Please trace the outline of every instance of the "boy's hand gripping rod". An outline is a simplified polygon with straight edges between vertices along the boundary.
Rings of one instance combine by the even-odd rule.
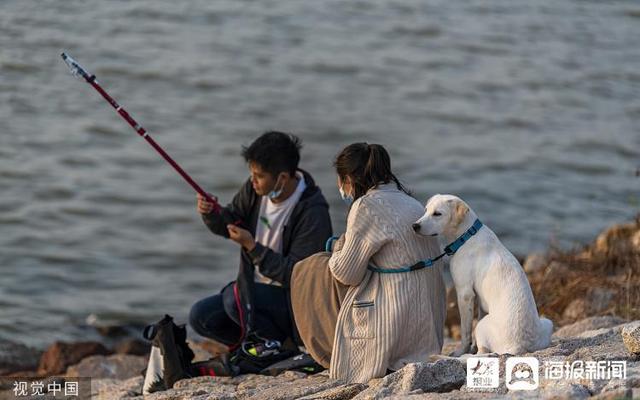
[[[221,207],[217,201],[200,187],[166,152],[162,149],[146,131],[143,127],[138,124],[123,107],[116,102],[100,85],[97,81],[95,75],[89,73],[75,60],[65,53],[61,53],[62,58],[69,67],[73,75],[82,78],[104,97],[104,98],[129,125],[155,149],[188,183],[194,190],[213,204],[213,211],[220,214]]]

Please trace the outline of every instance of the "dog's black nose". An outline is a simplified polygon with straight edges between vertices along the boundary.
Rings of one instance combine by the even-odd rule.
[[[416,223],[412,224],[412,227],[415,232],[418,232],[420,230],[421,226],[419,223]]]

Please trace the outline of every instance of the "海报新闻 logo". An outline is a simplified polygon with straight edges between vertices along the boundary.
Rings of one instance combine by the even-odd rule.
[[[510,390],[534,390],[538,388],[539,384],[539,362],[537,358],[533,357],[511,357],[506,359],[505,372],[506,387]]]

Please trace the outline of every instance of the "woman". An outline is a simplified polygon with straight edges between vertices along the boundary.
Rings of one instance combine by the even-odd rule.
[[[446,314],[445,287],[441,273],[442,266],[439,260],[433,266],[407,272],[400,271],[421,261],[437,256],[439,249],[435,238],[427,238],[414,233],[411,225],[423,215],[423,206],[408,194],[391,170],[389,155],[381,145],[356,143],[346,147],[337,157],[334,164],[338,177],[338,186],[343,198],[350,206],[345,233],[333,247],[333,253],[320,253],[298,263],[293,271],[291,288],[294,317],[304,345],[316,361],[329,368],[331,378],[364,383],[398,369],[411,362],[427,361],[429,355],[440,353],[443,342],[443,327]]]

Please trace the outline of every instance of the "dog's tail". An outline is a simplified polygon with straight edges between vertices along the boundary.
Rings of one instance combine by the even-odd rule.
[[[547,348],[551,342],[551,336],[553,332],[553,325],[552,321],[546,318],[540,318],[539,322],[538,333],[538,337],[536,343],[536,350]]]

